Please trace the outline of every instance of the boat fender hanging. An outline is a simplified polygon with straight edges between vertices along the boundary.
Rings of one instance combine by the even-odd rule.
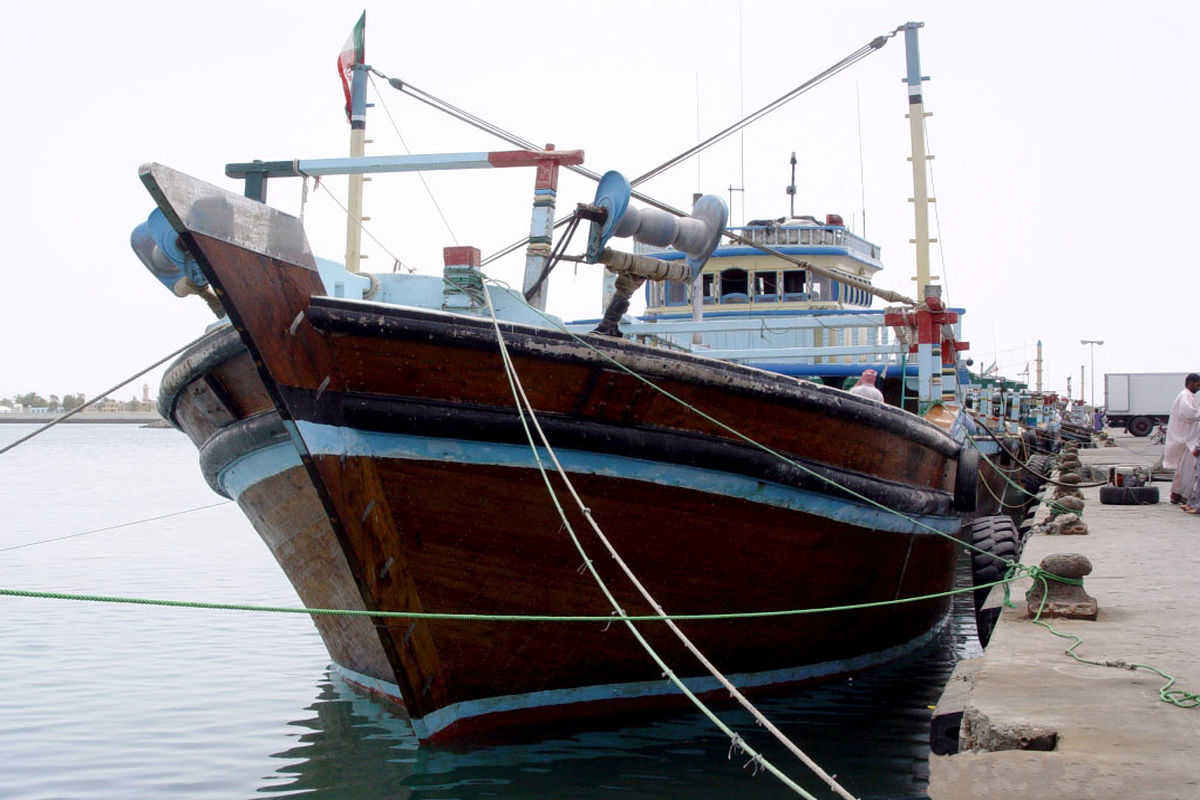
[[[178,234],[170,224],[160,209],[155,209],[144,222],[132,231],[130,243],[134,252],[151,273],[167,288],[180,297],[196,293],[208,284],[191,253],[184,248]]]
[[[693,276],[702,268],[718,244],[728,218],[728,211],[724,200],[717,195],[704,195],[696,201],[691,215],[683,217],[655,208],[639,209],[629,205],[632,189],[628,180],[618,172],[610,171],[601,178],[591,210],[594,214],[589,235],[586,259],[590,264],[599,262],[605,246],[612,237],[633,238],[635,242],[657,247],[671,247],[685,254]]]
[[[971,512],[976,510],[979,481],[980,455],[978,450],[969,445],[963,445],[960,450],[957,461],[955,477],[953,505],[955,510],[963,512]]]

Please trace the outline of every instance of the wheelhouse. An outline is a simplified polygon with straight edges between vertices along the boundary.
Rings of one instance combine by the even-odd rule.
[[[745,244],[720,247],[706,265],[699,286],[707,313],[756,314],[762,312],[783,313],[815,309],[870,309],[874,296],[853,282],[816,273]],[[869,283],[881,268],[879,247],[846,229],[839,216],[830,214],[823,225],[812,216],[753,221],[744,227],[729,229],[755,244],[760,244],[854,280]],[[694,286],[669,282],[649,282],[646,291],[646,319],[667,319],[689,314]],[[673,251],[639,247],[640,251],[667,260],[683,256]]]

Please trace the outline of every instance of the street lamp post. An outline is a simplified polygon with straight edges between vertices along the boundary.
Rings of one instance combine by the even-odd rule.
[[[1094,345],[1104,345],[1103,340],[1081,340],[1081,344],[1090,346],[1091,362],[1091,394],[1092,406],[1095,407],[1094,377]]]

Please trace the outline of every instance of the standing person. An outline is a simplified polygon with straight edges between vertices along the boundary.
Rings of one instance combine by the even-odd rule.
[[[1190,487],[1185,487],[1186,494],[1181,508],[1188,514],[1200,514],[1200,443],[1183,457],[1183,461],[1191,461],[1193,465],[1193,475]]]
[[[850,393],[882,403],[885,401],[882,393],[875,385],[875,380],[878,373],[872,369],[866,369],[862,373],[857,382],[849,389]],[[1200,410],[1198,410],[1198,415],[1197,419],[1200,420]]]
[[[1186,495],[1190,494],[1195,475],[1195,459],[1191,456],[1200,445],[1200,404],[1194,395],[1200,388],[1200,375],[1191,373],[1186,376],[1183,389],[1175,399],[1170,413],[1163,456],[1163,466],[1176,472],[1171,488],[1170,501],[1175,504],[1184,504]]]

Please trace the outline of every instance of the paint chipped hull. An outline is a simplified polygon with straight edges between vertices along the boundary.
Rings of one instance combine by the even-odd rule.
[[[491,321],[465,315],[325,297],[297,221],[270,209],[155,166],[143,177],[217,291],[248,354],[183,365],[170,416],[197,441],[210,483],[239,500],[307,603],[375,610],[528,615],[610,614],[611,610],[581,565],[590,558],[628,615],[653,613],[598,542],[557,475],[547,480],[563,499],[562,515],[552,502],[513,399]],[[542,426],[580,498],[636,575],[669,612],[696,614],[822,608],[933,594],[951,589],[961,514],[952,501],[959,445],[941,429],[904,411],[771,373],[602,337],[577,338],[549,329],[502,323],[499,330]],[[403,703],[422,739],[447,740],[493,726],[681,701],[625,628],[592,623],[362,619],[323,624],[322,636],[348,679]],[[753,689],[827,678],[882,663],[925,642],[947,614],[946,597],[864,610],[755,619],[686,621],[684,630],[719,668]],[[700,691],[712,690],[691,658],[661,625],[641,623],[638,630]],[[714,418],[789,458],[787,462],[743,441]],[[621,368],[644,375],[677,399],[659,394]],[[566,527],[579,533],[585,555],[572,543]]]

